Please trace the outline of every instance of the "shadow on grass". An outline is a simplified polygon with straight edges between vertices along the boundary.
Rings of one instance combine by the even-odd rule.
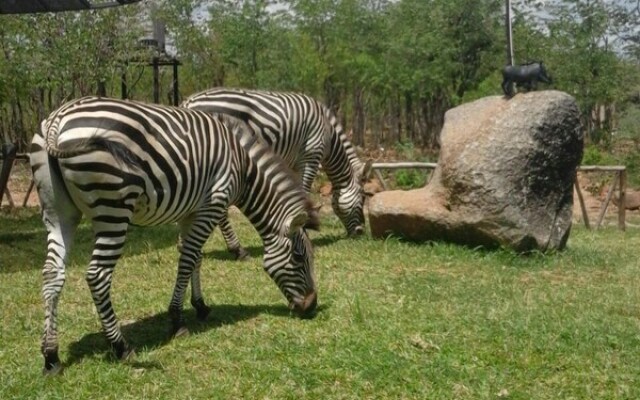
[[[331,245],[342,240],[360,240],[360,238],[349,238],[343,235],[326,235],[323,236],[312,238],[312,242],[315,248],[318,248]],[[228,260],[235,261],[235,255],[231,253],[225,248],[223,249],[218,249],[204,253],[202,257],[220,260]],[[245,248],[250,254],[251,258],[258,259],[262,258],[264,250],[263,246],[250,246]]]
[[[0,233],[0,274],[8,274],[17,272],[41,269],[46,257],[46,229],[37,215],[37,222],[32,221],[34,217],[28,218],[22,223],[9,228]],[[127,235],[123,257],[141,254],[147,252],[151,249],[161,249],[172,246],[174,247],[177,261],[177,250],[176,246],[178,234],[177,228],[173,224],[148,228],[130,227]],[[87,265],[89,261],[93,247],[93,234],[90,225],[85,221],[78,227],[70,255],[68,265],[76,264]]]
[[[241,305],[221,304],[219,305],[211,305],[211,313],[206,321],[197,321],[194,309],[185,310],[184,314],[187,327],[191,335],[200,333],[226,325],[230,325],[257,317],[262,314],[295,318],[289,309],[283,305]],[[170,319],[167,312],[162,312],[122,326],[123,335],[137,353],[144,353],[163,346],[171,341],[181,339],[170,337]],[[65,368],[80,362],[83,358],[93,356],[97,354],[105,354],[105,360],[116,363],[120,362],[114,356],[102,331],[88,334],[69,346],[69,357],[65,364]],[[125,363],[133,367],[152,369],[163,369],[158,363],[139,362],[134,357]],[[328,306],[319,305],[317,311],[319,312]]]

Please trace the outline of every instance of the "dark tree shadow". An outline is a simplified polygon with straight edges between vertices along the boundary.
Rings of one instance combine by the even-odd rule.
[[[25,223],[25,230],[16,230],[0,234],[0,273],[10,273],[29,270],[39,270],[45,261],[46,251],[46,230],[41,221],[34,225],[30,218]],[[165,225],[150,228],[130,227],[125,242],[124,257],[145,253],[152,249],[161,249],[174,246],[177,266],[178,253],[176,245],[178,236],[177,226]],[[69,265],[76,263],[82,265],[88,264],[94,242],[92,228],[85,222],[78,227],[70,255]]]
[[[42,237],[43,239],[46,235],[43,228],[41,231],[31,230],[23,232],[1,233],[0,236],[0,243],[7,245],[12,247],[20,243]]]

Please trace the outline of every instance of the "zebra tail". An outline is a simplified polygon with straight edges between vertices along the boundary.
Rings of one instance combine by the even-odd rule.
[[[110,154],[120,163],[132,168],[137,168],[140,164],[140,158],[124,144],[119,142],[112,141],[102,137],[97,136],[93,136],[89,138],[65,141],[63,149],[58,146],[57,139],[59,135],[56,122],[52,124],[47,128],[47,121],[42,122],[42,132],[46,139],[46,150],[49,156],[55,159],[62,159],[69,158],[86,154],[96,151],[103,151]]]

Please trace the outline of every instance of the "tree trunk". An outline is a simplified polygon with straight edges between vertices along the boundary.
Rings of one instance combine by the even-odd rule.
[[[389,141],[393,143],[397,143],[402,141],[402,127],[401,114],[400,99],[397,92],[390,97],[394,100],[389,103],[389,109],[390,117],[389,115],[390,134]]]
[[[353,137],[352,139],[354,144],[360,146],[364,147],[365,143],[365,115],[363,97],[363,92],[362,88],[358,87],[354,89],[353,98],[354,114],[353,133]]]
[[[405,125],[406,135],[412,143],[416,142],[414,121],[413,104],[413,100],[410,92],[405,92],[404,96],[405,102]]]

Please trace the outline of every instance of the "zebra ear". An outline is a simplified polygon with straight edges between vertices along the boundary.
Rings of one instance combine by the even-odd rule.
[[[305,225],[309,217],[307,212],[303,211],[298,214],[290,218],[290,219],[286,225],[288,234],[290,236],[296,232]]]

